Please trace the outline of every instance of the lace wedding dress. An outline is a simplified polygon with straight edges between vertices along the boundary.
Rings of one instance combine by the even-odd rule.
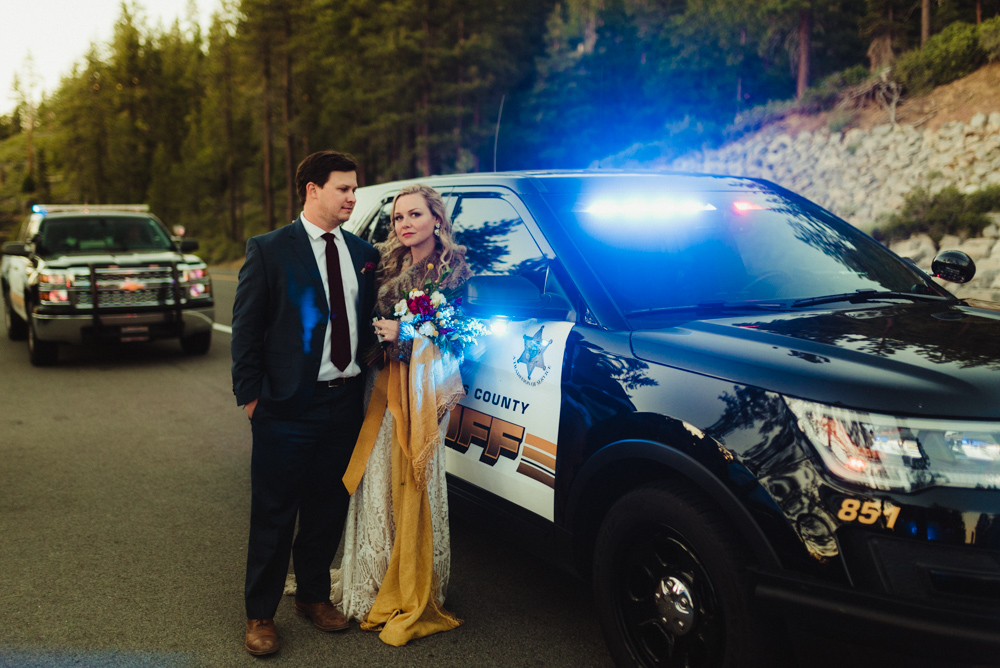
[[[360,485],[350,501],[344,532],[344,553],[340,568],[331,570],[331,600],[348,618],[363,621],[371,608],[389,564],[394,538],[394,526],[392,501],[391,444],[393,418],[387,408],[384,415]],[[426,476],[433,528],[435,598],[439,606],[443,606],[450,573],[450,538],[445,467],[444,439],[449,417],[447,412],[439,424],[440,446],[428,465]],[[377,373],[374,369],[368,376],[365,393],[365,406],[370,398]],[[288,575],[285,594],[294,594],[294,575]]]

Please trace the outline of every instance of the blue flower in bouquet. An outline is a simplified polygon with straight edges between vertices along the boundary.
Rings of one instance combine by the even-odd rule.
[[[414,289],[405,295],[394,307],[394,317],[402,323],[401,331],[406,330],[432,340],[442,350],[461,358],[466,348],[476,343],[479,337],[490,333],[488,329],[478,320],[465,316],[461,313],[461,297],[451,300],[439,289],[440,283],[450,271],[445,267],[440,280],[436,282],[427,281],[424,289]],[[433,269],[433,264],[428,264],[428,270]]]

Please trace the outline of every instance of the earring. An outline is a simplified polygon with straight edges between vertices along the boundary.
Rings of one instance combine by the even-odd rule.
[[[436,223],[434,230],[434,234],[436,237],[440,237],[440,230],[441,226],[439,222],[437,225]]]

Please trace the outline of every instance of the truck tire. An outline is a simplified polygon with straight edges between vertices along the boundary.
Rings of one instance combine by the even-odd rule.
[[[599,530],[594,552],[593,581],[597,613],[611,654],[618,666],[671,666],[697,668],[723,668],[772,665],[764,656],[764,645],[755,632],[751,602],[751,588],[746,575],[747,551],[731,537],[735,534],[724,517],[699,492],[674,485],[660,484],[637,489],[625,495],[610,508]]]
[[[54,342],[39,340],[36,334],[36,328],[34,319],[32,318],[28,326],[28,344],[29,358],[32,365],[37,366],[49,366],[55,364],[58,360],[58,344]]]
[[[4,320],[8,338],[11,340],[19,341],[27,338],[28,332],[27,324],[18,314],[14,312],[10,304],[9,297],[5,292],[4,297]]]
[[[210,348],[212,332],[210,329],[181,338],[181,348],[184,353],[190,355],[202,355],[207,353]]]

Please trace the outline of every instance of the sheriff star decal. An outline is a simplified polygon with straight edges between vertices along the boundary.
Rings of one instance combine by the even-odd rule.
[[[520,356],[515,362],[515,369],[519,378],[523,381],[533,385],[542,381],[549,371],[544,360],[544,351],[552,344],[552,340],[542,338],[544,325],[532,336],[524,335],[524,349]],[[532,379],[532,374],[536,369],[540,369],[544,374],[541,378]],[[524,364],[526,377],[521,375],[518,364]]]

